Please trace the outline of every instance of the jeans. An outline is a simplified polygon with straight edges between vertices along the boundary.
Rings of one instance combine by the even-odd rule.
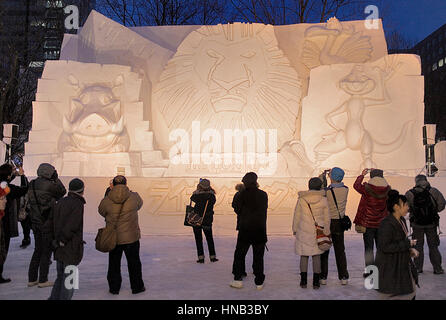
[[[374,259],[375,261],[374,252],[374,244],[376,244],[377,246],[378,240],[378,228],[366,228],[366,232],[363,234],[363,238],[365,251],[365,266],[374,265]]]
[[[264,270],[264,257],[265,243],[256,244],[252,244],[247,242],[241,241],[238,236],[234,257],[233,268],[232,272],[234,276],[234,280],[242,281],[245,271],[245,258],[251,244],[253,248],[253,269],[255,277],[255,285],[262,285],[265,279]]]
[[[140,290],[144,287],[144,283],[142,279],[142,267],[139,254],[140,248],[140,244],[139,240],[135,242],[130,244],[117,245],[113,250],[109,252],[109,263],[107,277],[108,282],[110,291],[119,292],[121,285],[122,280],[121,273],[121,265],[122,253],[124,252],[127,260],[128,266],[128,270],[130,279],[130,283],[132,291],[136,291]]]
[[[35,248],[31,260],[29,267],[28,277],[30,282],[34,282],[38,280],[41,283],[47,282],[48,278],[49,268],[52,250],[51,249],[51,242],[52,240],[50,236],[42,232],[40,228],[36,227],[33,227],[33,231],[35,242]]]
[[[57,277],[51,292],[51,294],[48,300],[71,300],[74,293],[74,288],[68,289],[65,285],[66,278],[71,274],[69,273],[65,274],[65,268],[68,266],[63,263],[64,262],[57,261]]]
[[[339,280],[345,279],[349,279],[349,274],[347,268],[347,261],[345,252],[344,237],[344,231],[342,231],[339,219],[332,219],[330,224],[331,234],[335,256],[338,273]],[[329,249],[321,255],[321,279],[327,279],[328,275],[328,271]]]
[[[200,227],[193,227],[193,229],[197,250],[197,254],[199,259],[204,259],[204,252],[203,243],[202,230],[204,232],[208,246],[208,247],[210,258],[215,258],[216,256],[215,247],[213,239],[212,228],[211,226],[204,226]]]
[[[413,230],[413,236],[412,238],[417,240],[417,243],[415,247],[419,252],[419,257],[414,259],[414,263],[419,271],[423,270],[424,258],[424,235],[426,235],[427,242],[429,249],[429,255],[430,261],[433,267],[434,271],[438,271],[442,270],[442,258],[438,248],[440,244],[440,239],[437,230],[437,226],[431,226],[425,227],[416,225],[418,226],[412,226]]]

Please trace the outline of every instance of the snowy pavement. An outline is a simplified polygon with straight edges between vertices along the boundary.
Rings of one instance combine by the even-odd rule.
[[[298,257],[294,253],[294,238],[283,236],[269,237],[268,250],[265,255],[265,288],[261,291],[256,291],[253,275],[249,273],[253,255],[250,249],[246,262],[248,274],[242,289],[229,288],[229,283],[232,279],[231,271],[235,241],[234,237],[215,237],[217,255],[220,261],[215,263],[210,263],[207,255],[205,265],[197,264],[194,238],[191,231],[190,236],[144,236],[141,240],[141,259],[143,263],[143,276],[147,291],[137,295],[131,294],[125,257],[122,261],[122,271],[123,281],[120,294],[116,296],[109,294],[106,278],[108,255],[94,250],[94,234],[85,234],[86,247],[83,261],[79,267],[80,287],[75,293],[73,299],[104,300],[132,299],[195,300],[270,300],[321,299],[363,300],[377,299],[376,291],[364,289],[363,268],[363,244],[361,235],[347,235],[346,240],[346,248],[350,278],[349,286],[342,286],[338,283],[333,251],[330,252],[328,284],[319,290],[302,289],[298,286],[299,282]],[[27,271],[33,248],[33,244],[26,249],[19,249],[21,238],[14,238],[11,242],[10,252],[5,267],[4,276],[12,279],[11,283],[0,285],[0,300],[11,299],[29,299],[40,300],[48,298],[51,288],[27,288]],[[446,300],[446,275],[433,275],[426,248],[424,273],[420,277],[420,288],[417,293],[417,299],[433,299]],[[49,279],[54,281],[56,273],[55,262],[50,267]],[[446,237],[442,237],[441,252],[444,259],[446,256]],[[309,284],[312,278],[310,273]]]

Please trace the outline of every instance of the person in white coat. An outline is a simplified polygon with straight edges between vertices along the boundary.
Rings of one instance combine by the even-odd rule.
[[[301,280],[300,285],[303,289],[307,287],[307,274],[309,257],[312,257],[313,269],[313,289],[318,289],[320,286],[319,280],[321,271],[321,255],[324,251],[320,250],[317,244],[316,235],[316,224],[321,227],[326,235],[330,235],[330,218],[327,200],[325,196],[325,192],[322,188],[322,180],[316,177],[309,179],[309,191],[302,191],[298,193],[298,200],[295,208],[293,222],[293,233],[296,239],[295,244],[296,254],[300,256],[300,262]]]

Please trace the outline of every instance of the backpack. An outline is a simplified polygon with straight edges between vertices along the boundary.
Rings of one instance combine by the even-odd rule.
[[[411,221],[419,225],[426,225],[437,224],[439,220],[438,212],[435,200],[432,197],[430,193],[430,188],[423,189],[422,191],[416,191],[414,187],[411,191],[414,195],[412,210],[412,214]]]

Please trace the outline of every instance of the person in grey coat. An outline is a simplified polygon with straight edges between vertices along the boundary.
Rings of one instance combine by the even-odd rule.
[[[53,287],[49,300],[70,300],[74,292],[74,288],[66,288],[66,280],[68,276],[72,275],[76,268],[68,269],[66,267],[73,267],[79,265],[82,259],[84,250],[83,231],[83,220],[85,200],[83,196],[84,190],[84,184],[82,180],[76,178],[70,181],[68,195],[56,203],[53,214],[49,217],[49,223],[53,228],[54,236],[53,245],[55,248],[54,256],[57,263],[57,277]]]
[[[440,191],[430,185],[425,175],[418,175],[415,179],[415,186],[412,190],[407,191],[405,195],[408,201],[410,209],[410,220],[413,231],[413,239],[417,240],[416,248],[419,252],[419,257],[414,260],[419,273],[423,273],[424,255],[423,249],[424,247],[424,235],[426,235],[429,252],[430,261],[433,266],[434,274],[445,274],[442,265],[442,258],[439,250],[440,240],[437,230],[439,226],[439,217],[438,213],[444,210],[446,205],[446,200]],[[421,201],[426,202],[426,206],[419,207]],[[416,197],[421,200],[415,200]]]
[[[35,242],[35,249],[29,266],[28,277],[29,278],[28,287],[38,286],[40,288],[54,285],[48,281],[48,276],[50,261],[52,250],[51,246],[52,238],[52,227],[47,221],[56,202],[62,198],[65,194],[66,190],[63,184],[58,177],[57,170],[50,164],[44,163],[39,166],[37,173],[38,177],[30,182],[28,193],[32,226]]]

